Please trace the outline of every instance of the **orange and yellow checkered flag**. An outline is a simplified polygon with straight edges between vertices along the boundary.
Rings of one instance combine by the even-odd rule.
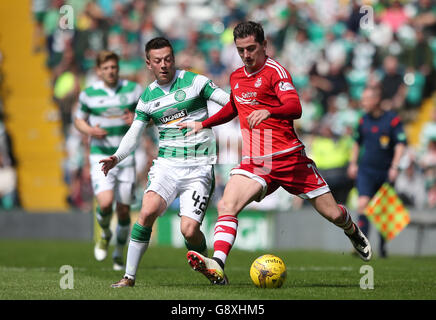
[[[410,216],[408,211],[405,207],[392,186],[388,183],[384,183],[371,200],[365,209],[365,213],[370,221],[375,225],[378,230],[386,240],[391,240],[401,232],[410,222]]]

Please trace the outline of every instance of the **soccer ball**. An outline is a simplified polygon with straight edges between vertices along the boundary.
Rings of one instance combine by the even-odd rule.
[[[253,282],[257,287],[262,288],[280,288],[283,284],[287,276],[286,267],[282,259],[274,255],[270,254],[266,254],[259,257],[252,263],[250,270],[250,276]]]

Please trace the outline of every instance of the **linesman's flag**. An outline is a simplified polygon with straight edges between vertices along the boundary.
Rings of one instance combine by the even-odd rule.
[[[386,240],[391,240],[401,232],[410,222],[410,216],[408,211],[405,207],[392,186],[388,183],[384,183],[371,200],[365,209],[365,213],[370,221],[375,225],[378,230]]]

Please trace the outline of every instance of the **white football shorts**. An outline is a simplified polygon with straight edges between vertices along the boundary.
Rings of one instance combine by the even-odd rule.
[[[179,215],[189,217],[197,221],[201,224],[203,220],[205,213],[214,190],[215,182],[213,165],[192,166],[184,167],[171,165],[170,161],[162,158],[155,159],[149,173],[147,187],[144,192],[153,191],[160,195],[166,202],[168,207],[179,195],[180,199],[180,210]]]
[[[108,156],[100,155],[91,155],[90,159],[91,181],[95,196],[96,195],[103,191],[109,190],[113,190],[115,201],[129,206],[134,200],[135,182],[136,177],[135,166],[128,166],[124,167],[117,165],[109,171],[106,177],[101,170],[102,165],[99,161]]]

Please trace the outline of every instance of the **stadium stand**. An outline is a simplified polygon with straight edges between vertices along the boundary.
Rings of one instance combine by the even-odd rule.
[[[64,156],[63,146],[64,138],[60,129],[61,124],[56,106],[52,101],[52,90],[50,82],[50,71],[45,68],[45,51],[35,54],[32,49],[32,42],[34,24],[31,19],[30,4],[27,0],[15,2],[2,2],[0,12],[0,45],[4,59],[2,68],[4,85],[3,96],[6,129],[10,135],[14,147],[13,151],[17,162],[16,166],[20,204],[25,209],[31,211],[66,211],[68,207],[66,202],[67,190],[63,177],[62,163]],[[9,32],[12,28],[17,32]]]
[[[95,55],[103,47],[121,54],[121,75],[144,84],[150,81],[143,59],[143,48],[146,41],[157,35],[165,35],[173,42],[180,67],[206,74],[222,87],[228,89],[228,77],[231,71],[241,64],[233,44],[231,31],[235,24],[243,19],[253,19],[263,23],[267,35],[269,52],[289,69],[302,100],[304,117],[297,122],[298,130],[310,154],[313,142],[319,142],[320,134],[317,129],[320,123],[327,123],[335,129],[331,138],[335,141],[340,137],[353,131],[360,116],[359,98],[364,87],[369,84],[384,83],[385,108],[394,108],[405,121],[410,145],[417,158],[417,171],[424,172],[419,159],[423,156],[421,144],[421,132],[430,119],[431,109],[435,105],[436,27],[436,12],[433,0],[397,1],[380,0],[364,1],[292,1],[280,0],[270,1],[258,0],[249,2],[234,0],[211,1],[201,0],[175,1],[171,0],[153,1],[129,0],[118,1],[88,0],[73,1],[63,0],[34,0],[33,5],[33,26],[28,22],[17,24],[16,28],[26,28],[26,46],[20,49],[30,56],[20,56],[23,67],[32,65],[35,86],[26,89],[47,100],[46,95],[53,97],[59,111],[64,137],[58,135],[56,120],[40,132],[57,131],[48,137],[46,147],[64,141],[67,148],[50,157],[44,154],[44,159],[54,158],[53,163],[44,167],[64,169],[65,182],[61,183],[52,175],[51,180],[57,183],[69,185],[69,206],[90,211],[92,198],[88,197],[89,185],[84,150],[80,147],[81,137],[71,127],[71,119],[79,91],[95,78],[93,67]],[[73,9],[74,29],[65,30],[59,27],[59,20],[66,17],[60,11],[65,4]],[[25,21],[30,11],[30,1],[15,5]],[[26,194],[22,188],[23,180],[19,165],[18,170],[20,197]],[[225,184],[227,171],[220,168],[217,180]],[[369,14],[373,14],[373,24],[362,24]],[[19,133],[11,133],[18,147],[20,144]],[[64,166],[60,165],[62,152],[68,154]],[[39,72],[35,65],[45,65],[49,69]],[[44,86],[49,80],[52,85],[51,91]],[[292,205],[296,208],[300,205],[297,200]],[[67,197],[64,190],[58,197]],[[335,107],[330,107],[331,101],[335,101]],[[425,203],[426,208],[435,204]],[[15,125],[8,124],[12,131]]]

